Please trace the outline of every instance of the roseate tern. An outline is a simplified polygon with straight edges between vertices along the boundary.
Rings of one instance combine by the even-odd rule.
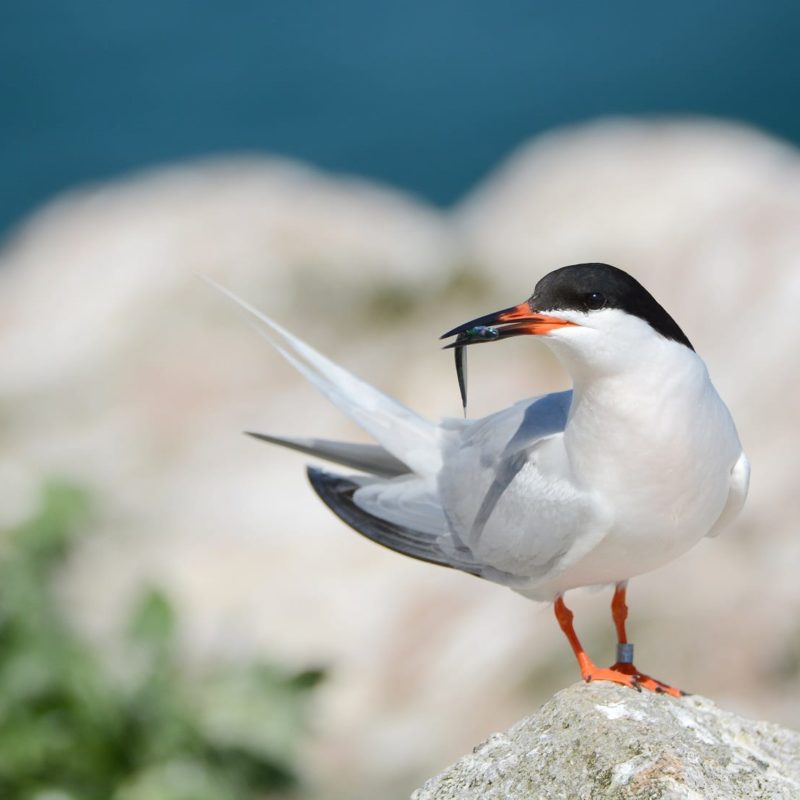
[[[729,411],[712,385],[705,365],[680,327],[644,287],[624,271],[604,264],[581,264],[560,268],[541,278],[529,300],[453,328],[441,338],[454,336],[462,398],[466,406],[463,347],[526,334],[537,336],[551,348],[572,379],[573,389],[524,400],[479,420],[446,419],[436,426],[342,369],[247,304],[238,301],[262,321],[266,337],[308,380],[379,443],[370,445],[254,434],[259,438],[357,470],[356,474],[335,474],[309,466],[307,474],[316,493],[338,517],[368,539],[411,557],[460,570],[506,586],[532,599],[553,602],[558,622],[573,648],[584,680],[604,680],[679,696],[681,692],[636,670],[625,631],[627,580],[680,556],[705,536],[713,536],[740,511],[748,491],[749,467]],[[611,609],[618,640],[616,664],[604,669],[592,662],[577,639],[563,595],[569,589],[595,585],[615,585]]]

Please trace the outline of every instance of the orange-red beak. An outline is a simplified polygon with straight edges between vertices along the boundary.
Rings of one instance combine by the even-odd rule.
[[[512,336],[527,334],[534,335],[542,335],[556,329],[577,324],[562,319],[533,311],[527,301],[518,305],[474,319],[455,328],[442,335],[441,339],[457,335],[456,341],[446,345],[446,348],[489,342]]]

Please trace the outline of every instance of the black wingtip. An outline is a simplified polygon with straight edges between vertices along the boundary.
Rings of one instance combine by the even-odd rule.
[[[333,474],[309,465],[306,470],[309,481],[320,498],[336,516],[360,534],[378,544],[415,559],[440,566],[457,569],[479,577],[484,577],[485,568],[474,561],[471,554],[463,553],[459,555],[444,553],[436,536],[429,533],[421,532],[377,517],[360,508],[354,501],[353,496],[359,485],[347,477]]]

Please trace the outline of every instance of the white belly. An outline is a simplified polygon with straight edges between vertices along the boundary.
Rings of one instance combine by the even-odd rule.
[[[706,486],[703,496],[688,493],[684,503],[678,494],[671,503],[654,502],[650,507],[638,506],[629,513],[619,515],[619,509],[627,506],[625,500],[617,506],[617,517],[597,544],[587,553],[573,562],[562,564],[563,569],[520,590],[522,594],[537,599],[548,600],[557,594],[579,587],[617,583],[660,567],[685,553],[706,536],[721,513],[727,499],[729,482],[721,472],[716,486]]]

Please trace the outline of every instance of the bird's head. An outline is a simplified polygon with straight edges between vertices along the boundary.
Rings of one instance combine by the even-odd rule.
[[[457,337],[448,347],[462,348],[469,345],[491,342],[518,335],[537,335],[549,344],[574,377],[610,373],[628,368],[647,356],[659,342],[670,341],[693,351],[690,341],[668,313],[639,282],[622,270],[605,264],[590,263],[567,266],[550,272],[538,282],[531,297],[523,303],[474,319],[447,332],[442,338]]]

